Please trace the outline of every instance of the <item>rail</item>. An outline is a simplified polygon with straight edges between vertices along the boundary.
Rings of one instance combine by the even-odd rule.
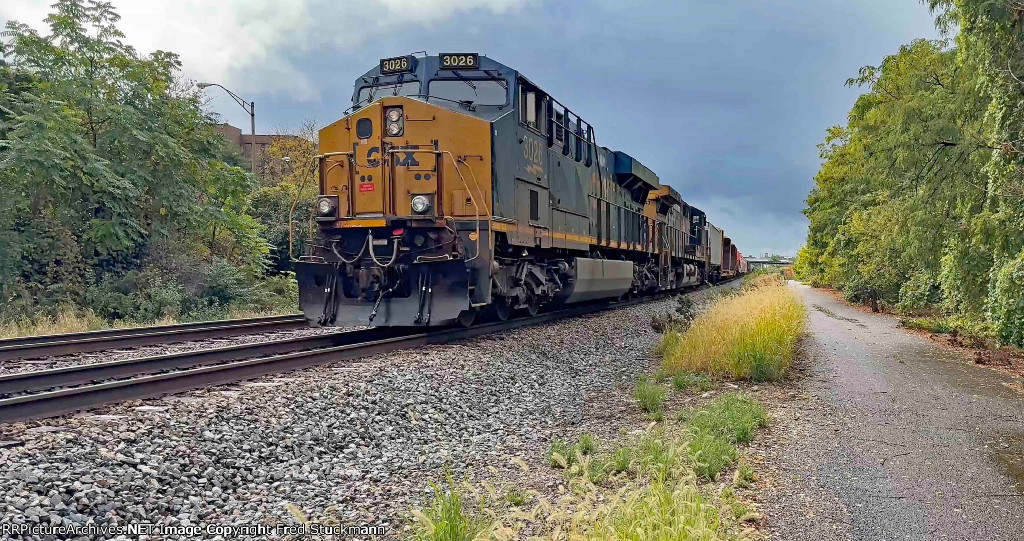
[[[0,340],[0,360],[7,360],[84,353],[112,349],[178,342],[201,339],[225,337],[262,332],[296,329],[309,326],[303,315],[290,315],[203,322],[109,330],[24,337]]]

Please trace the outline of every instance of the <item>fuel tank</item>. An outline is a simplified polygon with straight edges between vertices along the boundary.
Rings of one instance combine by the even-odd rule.
[[[583,258],[575,258],[571,263],[570,272],[573,277],[573,281],[559,293],[557,300],[564,303],[572,303],[600,299],[613,299],[621,296],[629,291],[633,284],[634,272],[634,263],[629,261]]]

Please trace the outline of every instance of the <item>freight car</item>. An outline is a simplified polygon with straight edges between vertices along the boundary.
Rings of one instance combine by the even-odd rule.
[[[388,58],[356,80],[351,107],[343,118],[321,129],[317,166],[320,192],[315,208],[319,232],[314,248],[296,264],[302,312],[316,325],[430,326],[472,322],[481,311],[501,321],[518,308],[534,315],[542,306],[635,295],[696,285],[723,275],[721,230],[709,225],[703,212],[685,203],[678,192],[662,184],[657,175],[629,154],[598,146],[593,126],[517,71],[475,52]],[[717,229],[717,241],[707,233]],[[710,262],[718,254],[718,269]]]

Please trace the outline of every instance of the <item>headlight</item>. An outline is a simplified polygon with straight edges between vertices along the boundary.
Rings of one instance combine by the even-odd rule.
[[[317,208],[319,215],[324,216],[330,216],[334,210],[334,206],[333,201],[329,198],[320,198],[317,204]]]
[[[411,207],[414,213],[418,214],[422,214],[428,211],[430,207],[430,201],[428,197],[423,195],[417,195],[412,198],[411,203]]]
[[[396,122],[388,123],[387,131],[390,136],[397,136],[401,134],[402,128],[400,124]]]
[[[387,119],[391,122],[396,122],[400,120],[402,116],[401,110],[396,108],[392,108],[387,113]]]

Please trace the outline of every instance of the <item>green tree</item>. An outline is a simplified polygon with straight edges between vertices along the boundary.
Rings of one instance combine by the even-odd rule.
[[[3,315],[13,316],[63,304],[86,304],[88,289],[117,282],[129,271],[145,271],[198,293],[202,288],[202,269],[217,259],[228,262],[246,276],[258,277],[266,263],[268,248],[261,235],[263,227],[249,215],[251,194],[258,184],[246,171],[226,163],[225,141],[215,132],[197,91],[179,79],[180,62],[175,54],[160,50],[144,56],[125,44],[116,24],[119,18],[107,1],[59,0],[46,20],[50,33],[43,36],[26,25],[12,21],[7,24],[2,52],[6,61],[0,68],[0,221],[3,231],[0,242],[0,298]]]
[[[1024,4],[1015,0],[931,0],[941,27],[956,34],[954,42],[917,40],[875,66],[864,67],[849,84],[867,88],[851,110],[847,126],[831,128],[821,148],[822,163],[805,211],[810,221],[809,236],[795,267],[803,279],[844,289],[851,298],[873,296],[906,310],[939,307],[950,313],[994,323],[1004,340],[1020,344],[1024,338],[1024,324],[1019,316],[1024,280],[1019,273],[1024,237],[1024,179],[1022,163],[1021,129],[1024,125],[1024,88],[1018,75],[1024,67],[1022,27]]]

